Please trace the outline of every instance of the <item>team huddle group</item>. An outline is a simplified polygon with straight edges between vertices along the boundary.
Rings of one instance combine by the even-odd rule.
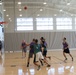
[[[31,58],[32,58],[34,54],[34,58],[33,62],[37,67],[38,65],[38,71],[40,68],[39,60],[41,64],[43,67],[43,63],[46,63],[48,68],[49,66],[50,68],[50,65],[47,60],[46,58],[52,59],[51,58],[50,56],[47,56],[47,44],[43,36],[42,38],[41,36],[40,40],[40,44],[38,43],[38,39],[33,39],[31,43],[29,44],[28,44],[23,40],[21,45],[22,51],[22,57],[23,55],[26,56],[26,47],[29,46],[30,48],[28,58],[27,67],[29,67],[30,59]]]
[[[39,44],[37,39],[33,39],[31,43],[29,44],[27,44],[23,39],[22,45],[21,43],[22,53],[22,57],[23,55],[26,56],[26,47],[29,46],[30,47],[29,51],[30,49],[28,57],[27,67],[29,67],[30,59],[31,58],[33,57],[34,54],[34,59],[33,63],[37,66],[38,66],[38,71],[40,68],[39,60],[41,64],[43,67],[43,63],[46,63],[48,68],[49,66],[50,68],[50,65],[47,60],[46,58],[52,59],[51,58],[50,56],[47,56],[47,44],[43,36],[42,38],[41,36],[40,40],[40,44]],[[65,61],[67,60],[66,54],[65,56],[66,53],[69,54],[72,59],[73,62],[73,58],[71,54],[70,53],[69,46],[67,42],[66,43],[66,39],[64,36],[62,44],[63,46],[63,55],[65,58],[64,62]]]

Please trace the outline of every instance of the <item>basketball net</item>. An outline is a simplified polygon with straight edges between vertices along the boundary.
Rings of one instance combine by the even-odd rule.
[[[3,21],[5,22],[0,22],[0,26],[6,25],[7,27],[8,23],[9,22],[7,22]]]
[[[7,22],[0,22],[0,24],[7,24]]]

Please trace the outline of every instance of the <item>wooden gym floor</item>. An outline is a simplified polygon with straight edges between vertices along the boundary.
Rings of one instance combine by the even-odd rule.
[[[2,56],[2,60],[0,57],[0,75],[76,75],[76,58],[75,60],[76,55],[76,51],[71,51],[72,56],[73,54],[74,60],[72,63],[70,56],[68,54],[67,56],[68,60],[65,62],[64,63],[64,58],[62,54],[62,51],[49,51],[48,54],[49,55],[51,56],[51,60],[48,59],[48,61],[51,65],[52,66],[48,68],[48,66],[47,68],[45,63],[44,66],[41,66],[41,69],[38,71],[36,66],[32,63],[33,61],[33,57],[31,60],[29,68],[26,67],[27,60],[28,54],[27,52],[27,56],[24,58],[22,58],[21,53],[21,52],[10,53],[6,53],[3,55]]]

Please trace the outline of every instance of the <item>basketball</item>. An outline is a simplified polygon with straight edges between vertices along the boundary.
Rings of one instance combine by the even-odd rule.
[[[27,8],[25,5],[24,9],[26,10]]]

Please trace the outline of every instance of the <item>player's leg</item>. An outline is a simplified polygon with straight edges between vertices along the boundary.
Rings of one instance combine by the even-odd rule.
[[[69,52],[69,54],[72,59],[73,62],[73,58],[71,54]]]
[[[29,53],[27,63],[27,67],[29,67],[30,59],[30,51]]]
[[[73,62],[73,58],[71,54],[70,55],[70,51],[68,47],[67,50],[67,52],[70,56],[72,59]]]
[[[26,57],[26,48],[24,48],[24,57]]]
[[[51,56],[47,56],[47,51],[43,51],[43,53],[44,59],[48,58],[51,59]]]
[[[34,55],[34,63],[37,67],[38,65],[38,71],[40,69],[39,58],[39,54],[38,53]]]
[[[47,67],[50,67],[50,63],[49,65],[46,59],[44,59],[44,58],[41,52],[40,51],[39,56],[40,60],[44,61],[47,65]]]
[[[64,51],[63,50],[63,55],[65,58],[66,61],[67,59],[67,58]]]
[[[22,48],[22,58],[24,55],[24,50]]]
[[[29,52],[28,60],[27,63],[27,67],[29,67],[30,62],[30,58],[34,57],[33,56],[33,53],[31,53]]]
[[[40,62],[43,67],[43,63],[42,60],[39,59]]]
[[[24,47],[22,50],[22,58],[26,57],[26,49]]]

